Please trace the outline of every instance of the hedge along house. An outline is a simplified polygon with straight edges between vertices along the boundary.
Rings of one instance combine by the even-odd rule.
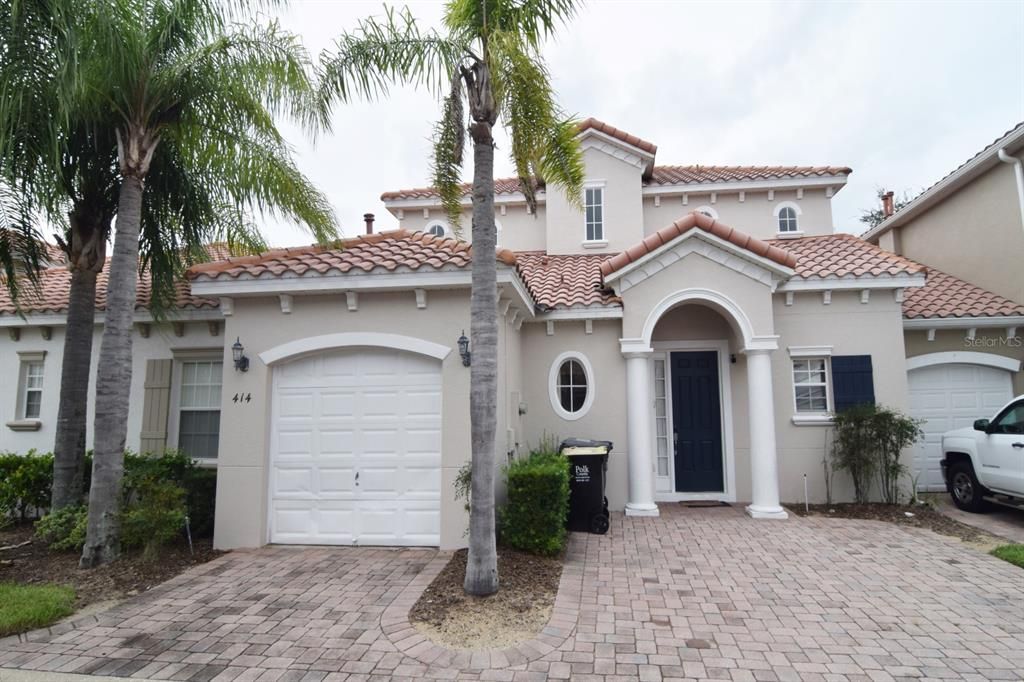
[[[846,184],[847,168],[655,166],[655,145],[591,119],[579,126],[587,174],[583,213],[540,186],[538,210],[530,214],[514,180],[497,181],[499,317],[498,461],[521,455],[546,436],[612,439],[608,494],[612,508],[634,515],[656,515],[660,504],[692,499],[746,503],[751,516],[785,518],[780,502],[801,500],[805,473],[813,502],[825,496],[822,468],[832,411],[871,399],[905,410],[908,390],[903,321],[910,296],[919,310],[942,298],[924,266],[847,235],[833,233],[830,200]],[[466,516],[453,494],[454,478],[470,453],[469,372],[459,339],[469,326],[470,246],[445,221],[436,191],[428,188],[385,193],[383,199],[402,229],[359,237],[331,247],[306,247],[213,262],[192,268],[188,296],[213,304],[224,326],[217,341],[222,372],[205,374],[208,401],[218,380],[216,545],[225,548],[277,543],[303,543],[461,546]],[[166,396],[173,414],[185,394],[183,362],[168,348],[172,370],[167,394],[147,388],[138,410],[159,425],[158,396]],[[166,420],[167,443],[181,442],[181,417]],[[7,344],[0,352],[6,371],[16,362]],[[851,492],[837,479],[837,499]]]

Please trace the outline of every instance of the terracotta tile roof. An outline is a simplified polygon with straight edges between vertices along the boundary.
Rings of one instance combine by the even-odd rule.
[[[716,166],[689,165],[685,166],[655,166],[651,178],[644,183],[649,186],[662,186],[667,185],[708,183],[819,177],[851,174],[852,170],[847,167],[817,166]]]
[[[409,199],[435,199],[440,197],[439,193],[435,187],[423,187],[383,192],[379,198],[383,201]],[[519,180],[516,176],[508,178],[495,178],[495,195],[509,195],[521,192]],[[471,183],[464,183],[459,186],[463,196],[469,196],[471,189]],[[543,183],[534,181],[535,189],[543,188]]]
[[[577,255],[552,255],[542,252],[517,252],[518,270],[537,305],[542,308],[621,304],[620,300],[609,290],[601,286],[601,263],[608,259],[608,255],[581,254]]]
[[[774,239],[769,241],[773,246],[786,251],[796,257],[796,276],[804,279],[816,277],[826,278],[888,276],[922,273],[926,271],[925,266],[893,254],[852,235],[841,233],[837,234],[789,239]]]
[[[853,171],[847,167],[817,166],[711,166],[690,165],[686,166],[654,166],[651,177],[642,183],[646,186],[667,186],[683,184],[692,184],[819,177],[847,175]],[[382,201],[409,199],[437,199],[440,195],[434,187],[423,187],[384,192],[380,197]],[[497,178],[495,182],[495,195],[511,195],[520,191],[518,178]],[[463,196],[468,196],[471,190],[469,182],[460,185]],[[543,183],[537,183],[537,188],[543,188]]]
[[[647,152],[651,154],[656,154],[657,150],[656,145],[592,117],[590,117],[580,122],[578,126],[578,132],[581,133],[587,130],[595,130]]]
[[[322,274],[330,273],[369,272],[380,269],[392,271],[402,268],[415,271],[422,268],[437,269],[448,266],[460,268],[468,266],[471,260],[471,248],[468,243],[453,238],[437,237],[428,233],[398,230],[360,236],[331,244],[272,250],[259,255],[239,257],[193,266],[187,275],[192,279],[200,278],[277,276],[287,273],[300,276],[312,272]],[[498,260],[507,265],[516,265],[515,255],[510,250],[501,249],[495,254]]]
[[[23,287],[19,299],[22,313],[66,313],[71,281],[71,273],[65,265],[51,267],[40,272],[40,285],[37,289],[26,283]],[[186,280],[176,283],[176,292],[175,307],[179,309],[210,309],[219,307],[219,301],[192,295],[190,285]],[[139,278],[137,286],[136,309],[148,309],[152,290],[151,279],[147,273]],[[97,279],[96,310],[105,310],[110,261],[109,257]],[[9,295],[6,287],[0,287],[0,315],[17,314],[17,310]],[[229,252],[226,243],[216,243],[206,246],[207,254],[212,259],[226,257]]]
[[[790,268],[794,267],[797,262],[796,256],[769,243],[749,236],[713,219],[702,213],[692,212],[670,225],[646,237],[643,241],[603,262],[600,268],[602,276],[606,277],[696,227],[760,256]]]
[[[908,319],[979,317],[1024,316],[1024,305],[1019,304],[943,272],[929,268],[925,287],[907,289],[904,295],[903,316]]]

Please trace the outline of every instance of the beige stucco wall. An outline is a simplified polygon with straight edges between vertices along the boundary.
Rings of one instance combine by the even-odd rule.
[[[0,451],[24,452],[33,449],[44,452],[52,452],[59,404],[61,370],[65,337],[63,326],[53,326],[50,340],[43,339],[40,327],[25,327],[21,329],[19,341],[12,340],[6,330],[0,331],[0,384],[8,388],[0,392]],[[218,336],[211,336],[208,322],[185,322],[182,337],[175,336],[171,322],[151,324],[149,338],[142,337],[137,326],[133,332],[132,377],[127,431],[126,448],[136,451],[140,448],[146,364],[149,359],[172,359],[174,349],[210,349],[213,355],[219,354],[225,341],[218,322]],[[15,419],[20,366],[18,351],[45,351],[43,389],[39,431],[12,431],[5,425]],[[97,325],[94,332],[91,364],[86,447],[92,448],[93,434],[95,380],[103,328]],[[177,434],[169,434],[169,443],[173,444]]]
[[[560,321],[555,323],[554,334],[548,337],[544,323],[524,324],[522,328],[522,376],[527,413],[523,419],[525,449],[536,447],[542,438],[555,438],[559,440],[571,437],[611,440],[615,445],[609,461],[608,497],[611,508],[621,510],[627,501],[627,433],[625,413],[625,364],[619,348],[620,325],[618,320],[594,321],[592,334],[586,334],[584,321]],[[590,409],[582,418],[572,421],[561,418],[552,407],[549,392],[549,374],[556,357],[568,350],[584,354],[593,369],[594,400]]]
[[[833,233],[833,221],[830,198],[826,197],[825,188],[809,188],[804,190],[803,199],[798,199],[796,190],[775,190],[773,200],[769,201],[767,191],[745,192],[744,202],[740,202],[738,192],[719,192],[713,204],[709,193],[687,193],[687,204],[683,206],[681,195],[664,196],[660,197],[660,206],[655,206],[655,197],[645,196],[643,202],[644,233],[649,234],[669,225],[683,216],[704,206],[712,208],[718,215],[718,220],[749,235],[763,239],[770,239],[778,237],[778,222],[774,212],[782,202],[794,204],[799,209],[798,228],[807,236]]]
[[[539,203],[536,213],[527,213],[525,204],[507,205],[503,216],[499,206],[495,213],[496,224],[499,229],[497,236],[499,246],[517,251],[544,250],[546,235],[546,211],[544,203]],[[467,206],[463,211],[458,233],[440,208],[427,209],[428,216],[424,218],[424,208],[404,209],[403,217],[399,222],[400,227],[412,231],[422,231],[434,223],[442,223],[453,237],[457,237],[468,242],[472,242],[472,227],[471,208]],[[392,212],[397,214],[397,209]]]
[[[604,185],[604,234],[607,246],[594,249],[586,249],[582,246],[585,239],[585,220],[581,209],[570,205],[566,197],[558,192],[549,192],[546,199],[547,213],[547,252],[554,254],[561,254],[586,252],[599,253],[618,253],[641,241],[643,237],[642,220],[641,169],[595,148],[588,148],[583,153],[586,170],[585,182]]]
[[[1024,302],[1024,270],[1021,266],[1021,255],[1024,251],[1024,232],[1013,169],[1009,164],[999,163],[992,169],[905,225],[898,228],[894,246],[902,255],[939,269],[1018,302]]]
[[[830,305],[824,305],[821,292],[795,294],[793,306],[786,306],[784,296],[776,296],[774,303],[775,330],[779,337],[779,349],[773,353],[773,373],[781,500],[793,502],[803,500],[803,474],[807,473],[811,502],[823,502],[825,495],[822,461],[831,438],[831,428],[826,426],[797,426],[792,423],[794,408],[792,373],[788,346],[832,346],[832,355],[871,355],[876,402],[905,411],[907,407],[907,386],[901,308],[890,291],[873,291],[867,304],[860,303],[860,291],[834,291]],[[852,499],[852,486],[844,472],[834,476],[834,501]]]
[[[936,330],[934,341],[928,341],[926,330],[906,330],[904,334],[907,358],[933,353],[962,351],[993,354],[1024,362],[1024,338],[1020,335],[1007,339],[1005,329],[978,329],[974,341],[966,339],[966,330],[959,329]],[[1024,394],[1024,372],[1017,372],[1012,374],[1013,390],[1015,395]]]
[[[426,309],[417,309],[413,292],[360,294],[358,311],[347,311],[344,295],[322,295],[294,296],[292,313],[283,315],[277,298],[236,298],[234,314],[227,318],[226,338],[241,338],[251,362],[248,373],[226,370],[224,377],[217,498],[218,506],[214,542],[218,548],[253,547],[267,542],[269,437],[271,417],[272,370],[259,359],[259,354],[284,343],[308,337],[341,332],[370,332],[400,334],[448,346],[453,350],[442,362],[442,465],[441,546],[448,548],[464,545],[465,513],[452,494],[455,475],[470,454],[469,409],[469,369],[463,366],[455,343],[461,329],[469,329],[468,290],[428,291]],[[231,404],[230,397],[237,392],[252,393],[253,401],[244,405]],[[231,361],[229,349],[225,351],[225,365]]]

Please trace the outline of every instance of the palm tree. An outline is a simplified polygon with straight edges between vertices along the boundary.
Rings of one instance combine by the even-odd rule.
[[[93,131],[110,131],[116,139],[119,186],[116,227],[96,385],[94,457],[87,536],[80,564],[86,568],[110,561],[119,555],[119,504],[131,377],[132,321],[136,298],[140,231],[147,217],[164,215],[160,202],[148,202],[150,186],[170,183],[188,193],[180,184],[202,177],[211,191],[196,196],[212,205],[272,210],[307,225],[321,242],[336,235],[334,214],[324,196],[299,172],[273,118],[284,113],[311,130],[327,126],[326,114],[314,97],[307,55],[295,38],[276,25],[234,25],[238,10],[210,0],[110,0],[96,3],[81,29],[88,38],[78,58],[79,80],[74,97]],[[175,245],[151,238],[145,260],[152,265],[168,262]],[[172,229],[160,228],[159,235],[175,236],[188,224],[195,228],[189,205],[172,215]]]
[[[66,254],[71,273],[54,454],[54,477],[51,510],[81,502],[89,382],[95,319],[96,280],[104,265],[111,225],[117,206],[119,184],[116,141],[113,130],[89,125],[74,95],[83,29],[94,5],[70,0],[23,0],[0,6],[0,184],[6,191],[0,197],[0,246],[0,262],[11,297],[17,303],[18,283],[27,275],[31,284],[38,270],[40,237],[33,223],[40,216],[63,233],[55,236]],[[151,307],[159,315],[172,304],[177,273],[192,262],[209,258],[202,245],[217,240],[227,241],[232,254],[260,251],[266,246],[255,227],[225,193],[225,186],[200,168],[179,167],[172,155],[158,158],[145,190],[146,213],[142,225],[143,259],[154,282]],[[288,206],[305,201],[301,195],[281,198],[287,182],[264,188],[268,205]],[[309,186],[299,177],[292,185],[300,194]],[[22,276],[14,277],[16,264]],[[316,197],[316,211],[323,199]],[[247,191],[235,189],[240,197]]]
[[[358,96],[376,97],[398,82],[424,85],[444,96],[442,118],[435,128],[433,171],[446,211],[456,226],[461,214],[459,181],[467,123],[463,104],[468,104],[468,131],[473,143],[471,331],[472,354],[470,406],[472,458],[469,550],[464,588],[471,595],[489,595],[498,590],[494,490],[497,383],[497,285],[495,253],[493,127],[501,120],[511,134],[511,155],[531,211],[535,206],[533,178],[542,178],[549,185],[561,187],[574,205],[581,205],[583,174],[582,155],[576,140],[576,126],[555,102],[548,72],[540,52],[541,43],[563,22],[575,15],[576,0],[448,0],[444,15],[445,34],[421,32],[408,9],[398,13],[389,10],[383,19],[370,18],[337,40],[336,51],[322,56],[322,84],[327,102]]]

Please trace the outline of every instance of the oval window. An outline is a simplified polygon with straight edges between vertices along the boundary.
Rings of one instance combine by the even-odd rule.
[[[572,420],[580,418],[588,411],[593,399],[593,385],[591,367],[583,356],[573,353],[560,355],[552,365],[551,388],[551,400],[553,408],[562,418]]]

